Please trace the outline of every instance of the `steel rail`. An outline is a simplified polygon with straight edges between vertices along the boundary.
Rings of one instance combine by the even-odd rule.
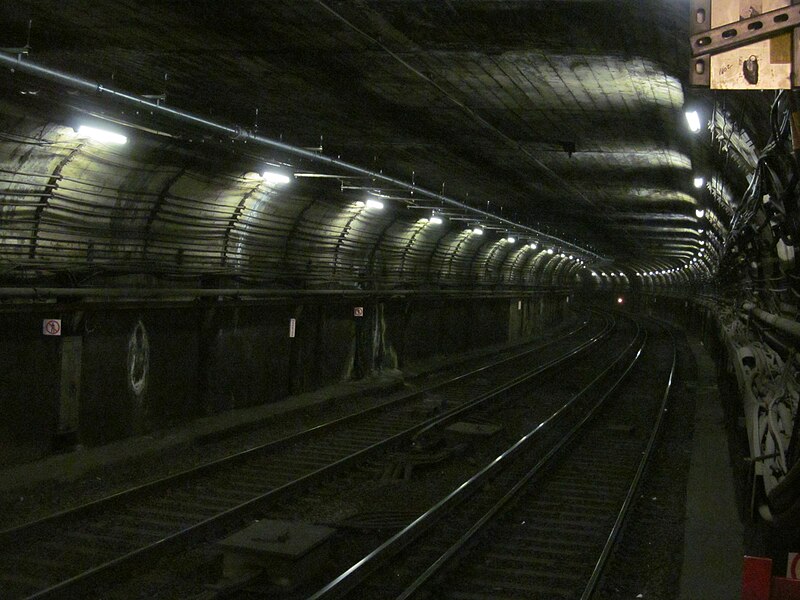
[[[165,551],[186,546],[206,535],[210,527],[222,527],[237,523],[241,516],[266,501],[275,499],[284,494],[306,486],[320,476],[335,472],[386,447],[411,438],[419,429],[427,424],[426,420],[379,442],[373,444],[278,487],[248,500],[147,545],[136,549],[28,596],[26,600],[71,597],[79,595],[92,587],[110,580],[124,567],[131,567],[141,561],[149,560]],[[202,470],[210,470],[232,462],[272,444],[283,446],[288,445],[288,437],[263,446],[152,482],[75,509],[89,513],[102,509],[137,495],[156,490],[182,479],[190,478]],[[583,352],[595,344],[612,330],[608,321],[604,330],[570,351],[531,370],[528,379],[535,377]],[[527,351],[523,351],[505,360],[501,360],[450,379],[444,383],[431,385],[408,397],[413,397],[501,364],[540,350],[546,344]],[[64,511],[50,517],[3,532],[0,537],[11,540],[24,529],[33,528],[76,515],[75,511]],[[345,420],[351,420],[361,417],[366,413],[362,412],[341,418],[290,438],[295,441],[318,432],[324,427],[331,428]],[[400,398],[369,408],[368,412],[385,408],[407,398]]]
[[[585,424],[630,371],[639,359],[647,336],[637,325],[637,335],[611,364],[553,414],[465,482],[410,524],[312,595],[308,600],[319,600],[342,597],[362,583],[368,576],[420,536],[455,507],[463,503],[483,486],[485,482],[507,467],[514,458],[538,439],[576,405],[578,401],[634,351],[634,355],[610,390],[605,392],[595,406],[561,442],[549,450],[525,478],[525,483],[543,468],[575,432]],[[450,559],[491,517],[485,515],[477,528],[472,529],[427,570],[412,586],[415,590],[422,585]],[[500,501],[505,505],[522,486],[521,481]]]
[[[274,451],[317,434],[322,431],[342,425],[379,411],[408,402],[441,388],[512,361],[519,359],[578,333],[589,325],[586,321],[579,326],[567,332],[557,340],[550,340],[471,370],[435,383],[396,398],[375,405],[361,411],[355,412],[264,444],[163,477],[142,484],[81,505],[54,513],[48,516],[5,529],[0,531],[0,543],[11,538],[23,530],[42,526],[66,517],[72,517],[107,508],[112,505],[144,493],[149,493],[170,485],[189,479],[194,476],[228,466],[263,452]],[[603,330],[568,353],[539,367],[542,371],[534,376],[553,366],[561,359],[566,360],[590,347],[610,331],[610,324],[606,323]]]
[[[667,410],[667,406],[677,365],[677,345],[674,337],[674,333],[670,330],[673,342],[673,351],[672,362],[658,414],[645,449],[613,526],[582,595],[580,600],[590,600],[595,591],[613,549],[626,520],[645,470],[651,459],[656,440],[660,432],[664,416]]]
[[[112,503],[131,498],[136,494],[155,491],[161,487],[187,479],[195,475],[233,464],[261,452],[277,450],[316,434],[326,429],[342,425],[375,412],[413,400],[441,388],[483,372],[524,357],[577,334],[588,327],[588,321],[583,321],[577,326],[555,339],[549,339],[544,342],[485,364],[479,367],[417,389],[409,393],[310,428],[248,449],[243,451],[190,468],[90,502],[54,513],[45,517],[0,530],[0,544],[6,539],[25,529],[43,525],[63,517],[74,516],[81,512],[106,508]],[[564,355],[565,360],[588,348],[610,332],[612,325],[608,320],[601,331],[573,349],[569,355]],[[472,360],[468,358],[448,367],[451,368]],[[542,370],[550,367],[547,365],[541,365]]]

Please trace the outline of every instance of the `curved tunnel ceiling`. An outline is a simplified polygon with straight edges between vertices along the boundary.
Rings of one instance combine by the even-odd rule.
[[[717,95],[714,100],[685,90],[688,59],[688,2],[684,0],[557,1],[505,0],[384,1],[280,0],[231,4],[208,1],[185,3],[98,1],[64,3],[20,0],[0,7],[5,49],[31,44],[24,60],[189,112],[408,183],[406,189],[284,152],[194,128],[161,115],[6,67],[2,72],[0,160],[5,190],[0,208],[0,265],[4,278],[91,277],[93,273],[146,274],[186,279],[235,277],[242,281],[328,285],[383,281],[394,285],[453,284],[569,284],[589,277],[591,268],[634,274],[677,272],[702,255],[705,230],[722,231],[753,167],[762,102]],[[74,133],[81,121],[116,128],[130,137],[130,144],[118,147],[90,142]],[[412,184],[506,220],[495,221],[408,190]],[[709,129],[694,137],[685,126],[684,107],[702,106]],[[266,169],[296,175],[286,187],[257,176]],[[364,205],[369,193],[385,205],[381,212]]]

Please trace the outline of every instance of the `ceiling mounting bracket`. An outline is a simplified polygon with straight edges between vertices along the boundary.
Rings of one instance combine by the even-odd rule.
[[[712,59],[732,50],[743,49],[745,54],[757,43],[773,39],[784,34],[791,34],[786,41],[791,41],[791,54],[788,58],[791,70],[790,86],[796,87],[800,86],[800,21],[800,5],[797,0],[791,0],[791,5],[758,14],[750,7],[751,17],[738,16],[740,20],[711,27],[713,10],[731,12],[731,6],[736,12],[740,3],[733,0],[692,0],[690,31],[691,59],[689,79],[692,86],[732,89],[773,89],[786,86],[773,85],[769,80],[759,82],[757,58],[755,54],[738,60],[738,64],[713,63]],[[728,77],[726,70],[741,71],[745,85],[727,85],[725,81]],[[718,81],[712,81],[712,69],[719,71],[713,74]]]

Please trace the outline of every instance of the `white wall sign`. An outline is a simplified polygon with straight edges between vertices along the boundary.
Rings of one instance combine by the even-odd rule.
[[[289,337],[291,338],[295,338],[296,330],[296,319],[294,318],[290,318],[289,323]]]
[[[789,552],[787,562],[787,572],[786,577],[789,579],[800,579],[800,553],[794,552]]]
[[[43,335],[48,336],[61,336],[61,332],[62,328],[60,319],[44,319],[43,322]]]

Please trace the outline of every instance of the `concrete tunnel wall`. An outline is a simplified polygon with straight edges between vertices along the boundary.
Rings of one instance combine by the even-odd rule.
[[[435,356],[451,356],[491,345],[530,338],[562,320],[568,306],[567,295],[551,293],[515,298],[438,299],[434,298],[394,299],[378,302],[338,301],[295,303],[214,303],[207,306],[165,307],[50,306],[35,311],[10,309],[0,315],[0,362],[7,367],[0,371],[0,460],[5,464],[43,457],[64,442],[94,446],[180,424],[202,416],[269,403],[338,382],[358,379],[385,369],[403,369]],[[43,319],[62,318],[62,337],[47,337],[42,334]],[[289,318],[296,318],[296,338],[289,339]],[[352,316],[355,304],[365,307],[362,319]]]

